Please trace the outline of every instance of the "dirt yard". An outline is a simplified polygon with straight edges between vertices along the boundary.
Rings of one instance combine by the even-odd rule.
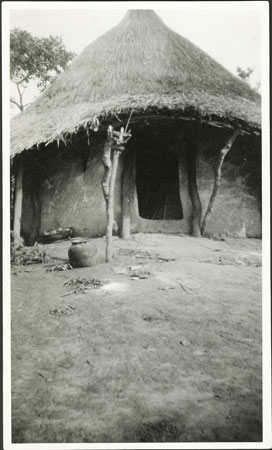
[[[105,239],[95,239],[101,263],[92,268],[78,269],[50,273],[44,264],[12,267],[12,419],[14,443],[109,442],[186,442],[262,441],[261,258],[261,241],[252,239],[228,239],[217,241],[174,235],[150,235],[138,234],[128,241],[114,238],[114,261],[110,264],[103,263]],[[105,283],[100,289],[88,289],[85,293],[65,295],[70,292],[63,283],[78,277],[97,278]],[[47,253],[59,263],[67,262],[68,241],[46,246]]]

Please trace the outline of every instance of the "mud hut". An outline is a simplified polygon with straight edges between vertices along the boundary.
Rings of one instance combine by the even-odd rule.
[[[32,242],[45,230],[71,226],[75,234],[96,237],[106,233],[106,216],[101,184],[103,169],[101,154],[109,124],[117,128],[125,124],[133,109],[130,125],[133,136],[120,159],[115,192],[115,217],[120,233],[125,237],[134,232],[172,232],[213,235],[251,236],[261,237],[261,115],[260,96],[192,43],[167,27],[152,10],[129,10],[119,24],[87,47],[68,68],[31,106],[11,121],[11,148],[12,170],[16,177],[14,225],[15,232],[20,232],[27,242]]]

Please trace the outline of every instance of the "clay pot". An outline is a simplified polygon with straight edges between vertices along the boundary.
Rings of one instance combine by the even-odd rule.
[[[85,267],[89,267],[96,264],[97,256],[97,248],[95,244],[87,241],[81,238],[75,238],[71,240],[72,244],[68,251],[69,260],[72,267],[74,268]]]

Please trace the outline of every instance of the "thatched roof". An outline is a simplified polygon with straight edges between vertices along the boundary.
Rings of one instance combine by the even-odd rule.
[[[171,110],[190,117],[198,116],[206,118],[213,117],[228,123],[239,120],[250,127],[260,128],[261,119],[260,96],[192,43],[167,27],[152,10],[130,10],[119,24],[87,47],[55,82],[26,110],[11,120],[11,156],[42,143],[52,142],[75,132],[82,126],[91,126],[95,117],[102,119],[116,113],[126,113],[133,109],[139,114],[157,111]]]

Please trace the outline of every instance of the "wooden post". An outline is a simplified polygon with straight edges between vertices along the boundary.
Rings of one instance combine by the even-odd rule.
[[[181,203],[182,208],[183,218],[182,231],[189,233],[191,229],[190,219],[192,215],[192,204],[191,199],[189,194],[188,181],[188,171],[187,162],[184,154],[181,149],[181,153],[179,154],[178,165],[179,187],[179,195]]]
[[[23,166],[22,161],[21,161],[16,174],[15,189],[14,215],[13,232],[14,230],[14,239],[20,237],[21,235],[21,219],[22,213],[23,191]]]
[[[187,149],[188,174],[188,186],[192,204],[192,228],[191,232],[194,237],[200,237],[201,235],[200,228],[202,211],[202,207],[200,199],[198,192],[196,176],[196,149],[194,144],[188,142]]]
[[[102,161],[104,168],[104,175],[102,181],[102,189],[106,204],[106,208],[108,207],[108,203],[109,191],[110,181],[112,170],[111,154],[111,150],[113,142],[113,128],[109,127],[107,132],[108,134],[107,139],[104,146],[103,152]]]
[[[120,132],[114,131],[113,126],[108,126],[108,136],[104,148],[102,160],[105,171],[102,183],[102,187],[106,205],[107,222],[106,237],[106,262],[110,262],[112,259],[112,234],[114,222],[114,191],[119,158],[119,154],[125,149],[125,145],[131,136],[130,131],[128,132],[124,131],[124,128],[121,128]],[[113,152],[113,158],[111,163],[111,155]]]
[[[114,219],[114,197],[115,183],[118,165],[119,155],[119,151],[114,150],[113,154],[113,158],[111,175],[109,187],[109,192],[107,210],[107,220],[106,243],[106,262],[110,262],[112,259],[112,244],[111,246],[112,238],[112,234]]]
[[[130,239],[130,214],[131,188],[132,167],[131,166],[131,155],[132,154],[128,153],[124,161],[124,169],[122,179],[121,191],[122,199],[122,224],[121,237],[124,239]]]
[[[31,198],[33,210],[33,214],[32,229],[30,234],[29,241],[30,245],[33,245],[39,235],[40,230],[41,212],[40,193],[39,184],[39,180],[35,178],[34,179],[34,184],[33,186],[33,181],[32,179],[31,194]]]
[[[201,227],[201,234],[203,235],[205,231],[207,223],[209,217],[212,212],[214,203],[217,193],[219,187],[221,182],[221,170],[225,157],[230,150],[234,142],[238,136],[239,134],[239,129],[236,129],[233,134],[226,143],[224,147],[220,151],[219,155],[215,169],[215,174],[213,190],[211,194],[209,202]]]
[[[132,149],[132,159],[131,164],[132,162],[131,177],[131,194],[130,213],[131,221],[136,220],[139,218],[139,205],[137,191],[136,178],[137,174],[136,159],[136,149]]]
[[[104,146],[103,152],[102,161],[104,168],[104,175],[102,181],[102,188],[106,206],[107,225],[106,232],[106,262],[110,261],[112,257],[111,243],[112,239],[112,232],[114,219],[113,215],[114,213],[113,206],[114,200],[112,190],[114,190],[114,185],[111,184],[112,166],[111,155],[112,151],[113,137],[113,128],[109,125],[107,132],[107,139]]]

